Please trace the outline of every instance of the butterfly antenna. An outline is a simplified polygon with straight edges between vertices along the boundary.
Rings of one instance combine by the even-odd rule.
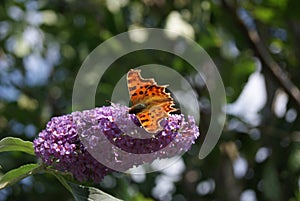
[[[107,102],[111,104],[111,105],[115,104],[110,100],[104,100]]]

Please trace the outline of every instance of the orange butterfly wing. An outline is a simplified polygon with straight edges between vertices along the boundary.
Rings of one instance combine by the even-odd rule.
[[[165,90],[166,86],[161,86],[157,85],[154,79],[146,79],[142,78],[140,74],[140,70],[135,70],[131,69],[127,74],[127,78],[128,88],[132,105],[131,109],[128,111],[131,113],[135,113],[139,120],[141,124],[147,132],[154,133],[161,130],[160,121],[164,118],[168,117],[169,113],[178,109],[172,107],[174,104],[173,100],[169,93],[166,93]]]
[[[127,80],[128,88],[130,96],[130,99],[133,105],[137,104],[139,102],[144,99],[144,94],[146,90],[149,86],[156,85],[156,81],[155,83],[154,79],[143,79],[140,74],[141,70],[135,70],[131,69],[127,74]]]

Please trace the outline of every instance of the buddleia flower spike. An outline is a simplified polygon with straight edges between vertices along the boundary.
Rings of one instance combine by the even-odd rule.
[[[171,114],[168,118],[161,122],[162,130],[157,133],[154,137],[144,139],[135,137],[129,134],[139,133],[141,128],[139,124],[140,122],[134,114],[128,114],[129,108],[121,105],[112,105],[79,112],[74,112],[70,114],[52,118],[47,124],[45,129],[40,132],[38,136],[34,141],[34,149],[36,154],[45,166],[64,172],[71,173],[76,180],[83,181],[100,182],[104,176],[111,172],[121,170],[113,167],[116,166],[122,166],[125,170],[137,165],[151,162],[158,158],[168,158],[181,154],[189,149],[200,134],[193,118],[189,116],[186,121],[183,115],[179,115]],[[113,165],[94,159],[98,157],[91,152],[96,148],[102,148],[102,156],[108,157],[107,161],[113,164]],[[139,156],[134,160],[127,160],[132,156]],[[106,149],[106,146],[113,146],[113,149]],[[108,140],[106,142],[102,141],[103,137]],[[122,156],[120,152],[128,154]],[[169,147],[167,153],[165,147]]]

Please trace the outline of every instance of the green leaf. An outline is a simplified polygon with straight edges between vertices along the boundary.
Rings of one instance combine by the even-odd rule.
[[[292,150],[289,157],[288,165],[289,167],[289,171],[291,171],[295,173],[299,171],[300,169],[300,149],[299,145],[293,145],[295,146]]]
[[[132,199],[132,201],[155,201],[151,198],[148,198],[144,197],[144,195],[140,193],[137,193]]]
[[[11,185],[12,185],[22,179],[35,173],[39,172],[39,170],[41,167],[41,165],[39,164],[28,164],[21,166],[18,168],[11,170],[0,177],[0,189],[2,189]]]
[[[288,16],[290,17],[288,18],[294,18],[294,20],[299,20],[300,18],[300,14],[299,10],[300,2],[299,0],[290,0],[288,1],[287,2],[287,7],[285,15]]]
[[[76,201],[92,201],[96,200],[107,201],[122,201],[98,189],[93,187],[89,187],[75,184],[70,182],[68,182],[68,183],[72,189],[72,193]]]
[[[273,6],[271,7],[275,7],[275,6],[282,9],[286,7],[286,4],[289,2],[285,0],[268,0],[268,4],[271,5]]]
[[[281,200],[281,193],[279,177],[275,167],[273,163],[272,162],[268,162],[265,167],[263,174],[263,193],[265,197],[269,200],[277,201]]]
[[[53,174],[60,182],[69,192],[73,194],[72,188],[71,187],[63,176],[59,174],[51,172],[53,173],[50,174]]]
[[[254,11],[253,11],[256,18],[262,21],[268,23],[266,22],[271,22],[274,17],[275,13],[274,13],[275,11],[273,9],[264,7],[256,7]]]
[[[34,155],[33,143],[29,141],[25,141],[19,138],[10,137],[6,137],[0,141],[0,152],[11,151],[21,151],[29,154]]]
[[[113,201],[123,201],[121,200],[116,198],[94,187],[83,186],[81,185],[70,182],[69,182],[60,174],[50,171],[45,171],[52,174],[53,174],[68,191],[71,192],[76,201],[92,201],[96,200]]]

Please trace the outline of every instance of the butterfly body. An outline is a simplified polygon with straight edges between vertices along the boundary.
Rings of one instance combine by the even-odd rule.
[[[130,114],[136,114],[140,112],[146,108],[146,105],[141,103],[139,103],[137,104],[132,106],[129,111]]]
[[[160,121],[164,118],[168,117],[169,113],[178,110],[172,107],[174,104],[173,100],[169,93],[165,92],[167,85],[160,86],[152,79],[146,79],[142,78],[140,74],[140,70],[135,70],[131,69],[127,75],[127,80],[128,88],[130,96],[130,99],[132,103],[132,107],[129,109],[129,113],[136,114],[141,124],[147,132],[154,133],[161,130]]]

